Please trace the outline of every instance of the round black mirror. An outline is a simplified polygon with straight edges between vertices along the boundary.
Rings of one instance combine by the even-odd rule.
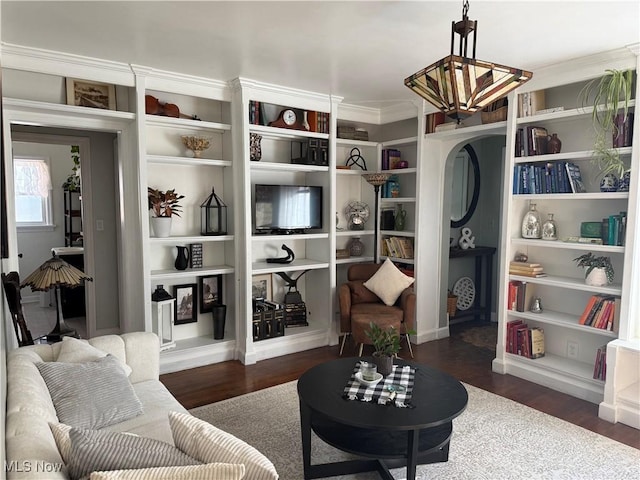
[[[479,196],[480,182],[480,173],[478,159],[475,151],[470,144],[466,144],[458,153],[454,160],[451,211],[451,227],[455,228],[460,227],[466,224],[472,216],[477,206]]]

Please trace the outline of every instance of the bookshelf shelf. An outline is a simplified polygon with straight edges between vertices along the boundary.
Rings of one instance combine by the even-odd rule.
[[[604,245],[585,243],[559,241],[550,241],[530,239],[525,239],[518,237],[511,238],[511,243],[516,246],[527,246],[543,248],[556,249],[579,250],[586,250],[607,253],[624,253],[626,247],[622,246]]]
[[[508,310],[507,314],[510,320],[515,319],[522,319],[552,325],[557,325],[569,329],[612,338],[617,338],[617,333],[611,331],[578,324],[579,316],[556,311],[546,310],[542,313],[524,312],[520,312],[513,310]]]

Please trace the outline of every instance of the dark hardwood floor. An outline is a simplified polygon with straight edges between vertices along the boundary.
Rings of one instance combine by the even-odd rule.
[[[451,337],[413,346],[415,361],[446,371],[461,381],[529,406],[533,408],[636,448],[640,450],[640,430],[619,423],[613,424],[600,419],[596,405],[509,375],[502,375],[491,372],[491,363],[496,353],[489,348],[475,346],[460,339],[462,332],[474,324],[460,324],[451,326]],[[338,358],[339,346],[321,348],[261,361],[253,365],[243,365],[238,361],[229,361],[169,374],[162,375],[161,380],[174,396],[188,409],[222,400],[297,379],[306,370],[319,363]],[[343,356],[357,356],[357,349],[348,339]],[[403,358],[410,358],[405,344],[402,353]],[[365,355],[371,352],[365,348]]]

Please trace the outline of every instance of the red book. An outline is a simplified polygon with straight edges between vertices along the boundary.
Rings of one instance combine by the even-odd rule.
[[[597,297],[594,295],[595,296],[591,296],[579,320],[579,324],[584,325],[587,318],[596,301]]]

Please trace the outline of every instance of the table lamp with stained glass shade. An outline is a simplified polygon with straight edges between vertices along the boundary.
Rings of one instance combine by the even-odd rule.
[[[62,312],[61,287],[74,288],[82,285],[84,281],[93,281],[93,279],[80,270],[58,257],[52,257],[46,261],[20,283],[20,288],[30,286],[33,291],[48,291],[53,287],[56,292],[56,324],[52,331],[46,335],[46,341],[60,341],[63,336],[78,336],[76,330],[66,324]]]

